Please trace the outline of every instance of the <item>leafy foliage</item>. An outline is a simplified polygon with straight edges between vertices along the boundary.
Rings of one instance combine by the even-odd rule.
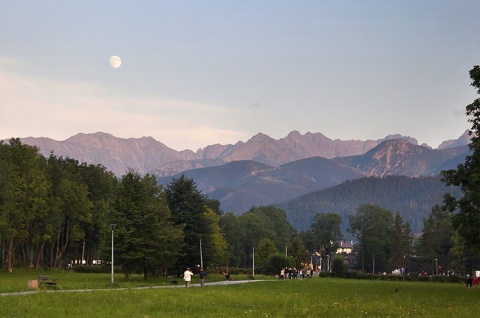
[[[367,269],[371,267],[365,262],[369,260],[373,267],[375,263],[385,264],[388,256],[387,249],[391,239],[390,232],[393,225],[393,216],[391,212],[378,206],[367,204],[362,204],[357,210],[356,214],[349,217],[350,225],[349,231],[355,236],[358,242],[357,248],[360,254],[361,267],[362,273]],[[383,267],[377,268],[376,270],[384,271]]]
[[[460,186],[463,195],[459,198],[446,194],[444,201],[444,206],[448,211],[457,213],[453,216],[453,225],[460,235],[465,238],[465,243],[471,247],[478,247],[480,244],[480,196],[477,194],[480,193],[480,98],[477,98],[470,104],[466,106],[466,115],[470,116],[468,120],[472,125],[471,131],[472,135],[471,142],[469,146],[473,153],[466,157],[464,163],[457,166],[457,169],[453,169],[442,172],[443,182],[448,186]],[[480,95],[480,66],[476,64],[470,72],[471,84],[476,90]]]

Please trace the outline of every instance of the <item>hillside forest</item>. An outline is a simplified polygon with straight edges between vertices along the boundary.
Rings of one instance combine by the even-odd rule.
[[[130,168],[120,179],[100,165],[88,165],[69,158],[56,157],[53,153],[45,159],[36,147],[23,144],[19,139],[12,139],[7,143],[0,143],[0,233],[2,270],[12,272],[15,267],[36,268],[74,268],[83,265],[108,264],[114,236],[115,264],[128,278],[131,273],[143,273],[144,277],[182,272],[185,267],[227,268],[251,268],[254,254],[257,272],[278,273],[281,267],[295,267],[312,266],[316,269],[329,269],[338,246],[346,236],[341,223],[348,223],[347,232],[354,238],[357,261],[353,269],[363,271],[389,271],[403,267],[435,273],[440,267],[442,271],[463,272],[477,268],[478,258],[452,229],[450,214],[437,205],[432,209],[428,218],[424,218],[422,235],[414,236],[409,222],[398,211],[394,212],[374,204],[360,203],[355,214],[346,216],[330,211],[317,211],[309,228],[300,232],[291,225],[282,209],[273,206],[255,207],[240,215],[221,211],[219,202],[208,198],[198,190],[194,180],[183,176],[174,179],[164,187],[158,184],[154,176],[141,175]]]

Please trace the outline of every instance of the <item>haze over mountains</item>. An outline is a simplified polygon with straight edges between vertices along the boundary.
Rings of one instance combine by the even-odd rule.
[[[407,179],[401,182],[405,188],[415,188],[414,193],[427,193],[416,197],[404,197],[400,203],[397,195],[401,190],[389,185],[388,182],[399,183],[391,178],[386,184],[376,182],[377,186],[393,189],[390,197],[385,192],[381,203],[386,208],[396,209],[400,207],[409,211],[401,211],[417,230],[423,217],[427,216],[432,204],[441,203],[441,198],[446,189],[437,178],[441,170],[456,168],[470,152],[467,145],[471,139],[467,131],[457,139],[443,142],[436,150],[424,145],[419,145],[416,139],[399,135],[391,135],[382,139],[365,141],[353,140],[348,141],[332,140],[319,133],[308,133],[303,135],[295,131],[277,141],[264,134],[258,134],[246,142],[238,142],[234,145],[212,145],[196,151],[188,150],[176,151],[149,137],[123,139],[104,133],[78,134],[64,141],[57,141],[47,138],[24,138],[21,142],[39,147],[43,155],[48,156],[52,152],[57,156],[69,157],[91,164],[101,164],[120,177],[130,167],[142,174],[147,173],[154,174],[160,184],[168,184],[174,178],[184,174],[195,181],[199,189],[210,198],[219,200],[223,211],[238,214],[245,212],[252,206],[273,205],[281,206],[286,211],[290,221],[298,230],[308,227],[315,212],[338,212],[345,216],[353,213],[361,200],[346,198],[340,203],[337,195],[332,203],[325,198],[327,191],[345,191],[346,186],[351,191],[362,192],[361,188],[346,182],[367,177],[381,177],[398,175],[415,178],[433,176],[428,182]],[[334,210],[324,211],[329,205]],[[374,195],[370,200],[376,200]]]

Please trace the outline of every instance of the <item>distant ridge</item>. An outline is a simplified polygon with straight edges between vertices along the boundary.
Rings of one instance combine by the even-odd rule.
[[[81,162],[92,164],[101,164],[120,177],[128,168],[132,168],[142,174],[154,172],[158,175],[170,175],[191,169],[193,164],[197,167],[204,167],[242,160],[251,160],[277,167],[284,164],[298,160],[317,156],[329,159],[334,158],[362,155],[377,146],[384,141],[398,139],[405,140],[414,145],[419,145],[416,139],[399,135],[390,135],[378,140],[332,140],[320,133],[307,133],[303,135],[296,131],[292,131],[286,137],[276,140],[264,134],[259,133],[246,142],[238,142],[233,145],[210,145],[195,152],[191,150],[177,151],[150,137],[121,139],[106,133],[100,132],[89,134],[80,133],[63,141],[57,141],[50,138],[21,138],[23,143],[39,147],[41,152],[45,156],[49,156],[51,152],[58,156],[74,158]],[[466,145],[470,140],[463,134],[459,139],[442,143],[442,148],[449,148],[459,145]]]

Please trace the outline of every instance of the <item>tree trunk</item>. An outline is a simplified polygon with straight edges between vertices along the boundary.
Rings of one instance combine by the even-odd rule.
[[[45,241],[43,241],[41,246],[39,250],[37,250],[36,255],[37,253],[35,260],[35,269],[38,270],[41,262],[43,259],[43,255],[44,251]]]
[[[14,273],[13,272],[14,254],[13,247],[14,238],[12,237],[9,241],[8,245],[8,249],[7,253],[6,262],[7,271],[10,273]]]
[[[361,268],[362,273],[366,272],[364,270],[365,256],[365,252],[362,247],[362,264],[361,266],[362,270]]]
[[[144,277],[144,281],[148,281],[147,280],[148,271],[146,266],[143,267]]]
[[[53,267],[58,268],[60,261],[61,258],[66,250],[68,246],[69,226],[69,221],[66,222],[64,236],[63,240],[61,239],[62,237],[62,232],[60,229],[57,238],[57,254],[55,258],[55,263]]]

